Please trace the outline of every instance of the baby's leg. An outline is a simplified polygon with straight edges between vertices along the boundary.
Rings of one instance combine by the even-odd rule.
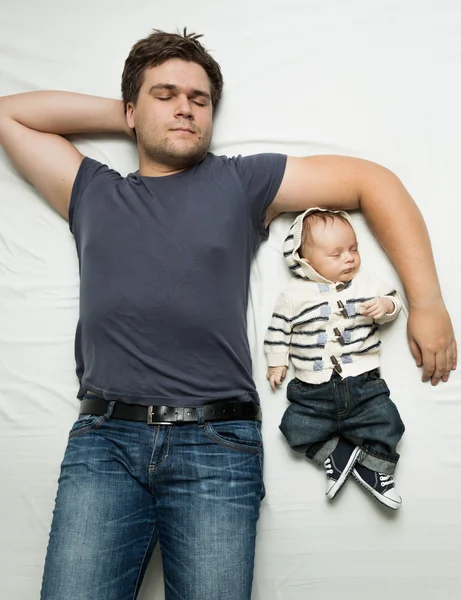
[[[316,385],[305,383],[295,378],[288,384],[287,395],[291,403],[284,415],[280,428],[292,448],[299,452],[305,453],[307,457],[319,466],[324,466],[327,475],[326,494],[329,499],[334,498],[344,484],[355,463],[360,449],[338,436],[337,404],[335,400],[337,382],[331,380],[327,383]]]
[[[376,369],[352,378],[347,378],[350,400],[348,413],[344,418],[343,433],[363,440],[361,453],[358,462],[370,469],[389,474],[393,474],[399,457],[396,448],[404,432],[405,428],[396,406],[390,398],[387,383],[378,375],[380,370]]]
[[[330,382],[316,385],[306,383],[296,378],[289,382],[287,389],[287,397],[291,403],[285,412],[280,425],[280,429],[293,450],[304,454],[320,466],[335,448],[338,442],[338,431],[334,400],[330,388]]]
[[[389,397],[389,390],[384,380],[380,378],[379,371],[376,369],[351,379],[348,384],[351,401],[348,415],[344,422],[344,432],[349,435],[360,438],[363,442],[357,464],[353,471],[354,477],[381,502],[390,508],[397,509],[401,504],[401,499],[395,489],[395,484],[392,477],[399,457],[396,448],[404,432],[405,428],[396,406]]]

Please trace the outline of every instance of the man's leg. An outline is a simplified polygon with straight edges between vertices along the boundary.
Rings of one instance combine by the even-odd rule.
[[[250,600],[252,586],[256,529],[261,499],[264,493],[262,474],[263,453],[259,422],[242,420],[200,424],[174,425],[169,427],[168,456],[166,460],[152,465],[152,487],[157,509],[159,529],[158,533],[164,571],[166,600]]]
[[[136,597],[157,537],[154,503],[148,485],[148,466],[151,458],[153,429],[146,424],[85,415],[79,418],[72,430],[62,466],[45,567],[41,596],[42,600],[130,600]]]

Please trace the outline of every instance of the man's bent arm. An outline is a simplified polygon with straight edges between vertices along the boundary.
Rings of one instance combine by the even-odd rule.
[[[423,380],[431,379],[435,385],[440,379],[447,381],[451,369],[456,367],[457,359],[456,343],[450,319],[443,302],[428,234],[424,221],[416,205],[398,177],[386,168],[365,160],[339,156],[314,156],[303,158],[289,157],[284,177],[276,198],[268,210],[267,222],[282,212],[303,210],[317,206],[326,208],[347,210],[360,208],[364,214],[368,223],[395,266],[402,281],[410,306],[408,333],[411,351],[418,365],[424,365]]]
[[[61,135],[76,133],[129,133],[121,101],[65,92],[43,91],[0,97],[0,143],[4,148],[20,171],[62,216],[67,218],[72,187],[83,157],[77,149]]]

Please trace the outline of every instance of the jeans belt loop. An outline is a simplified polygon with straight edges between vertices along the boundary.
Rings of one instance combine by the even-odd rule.
[[[196,410],[196,412],[198,424],[201,427],[203,427],[205,423],[204,416],[204,411],[203,407],[197,407]]]

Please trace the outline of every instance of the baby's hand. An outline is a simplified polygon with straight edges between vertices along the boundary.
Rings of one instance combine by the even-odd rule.
[[[393,312],[395,308],[393,301],[389,298],[385,297],[377,297],[373,299],[361,304],[361,314],[367,317],[371,317],[374,319],[378,319],[382,317],[386,314],[389,314]]]
[[[276,367],[268,367],[267,378],[269,381],[271,388],[275,391],[277,385],[281,385],[283,382],[287,372],[287,366],[278,366]]]

